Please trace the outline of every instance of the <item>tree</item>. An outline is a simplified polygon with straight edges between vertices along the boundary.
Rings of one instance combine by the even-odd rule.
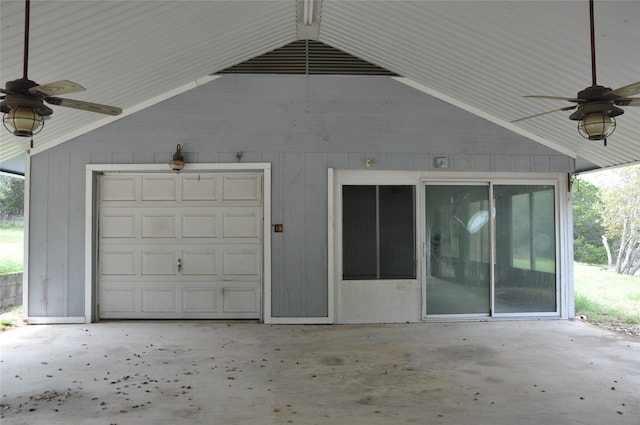
[[[614,246],[615,264],[611,261],[609,265],[615,268],[616,273],[634,275],[640,268],[640,165],[621,169],[615,171],[616,184],[602,188],[600,193],[603,204],[602,213],[602,220],[605,231],[604,244]]]
[[[20,178],[5,176],[0,176],[0,216],[3,218],[9,218],[22,216],[24,212],[24,179]]]
[[[602,202],[599,196],[599,189],[593,184],[585,180],[580,179],[575,182],[572,188],[573,214],[574,234],[574,259],[577,261],[592,264],[607,264],[607,255],[601,239],[604,231],[601,221]]]

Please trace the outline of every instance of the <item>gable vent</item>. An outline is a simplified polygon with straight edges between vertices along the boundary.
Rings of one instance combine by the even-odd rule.
[[[215,74],[279,74],[312,75],[330,74],[337,75],[374,75],[397,76],[397,74],[327,45],[313,40],[299,40],[265,54],[218,72]]]

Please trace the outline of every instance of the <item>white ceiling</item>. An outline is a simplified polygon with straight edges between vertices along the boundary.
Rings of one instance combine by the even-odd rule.
[[[205,0],[143,1],[87,0],[79,1],[32,0],[31,23],[29,78],[42,84],[63,79],[81,83],[88,91],[63,96],[123,107],[125,115],[209,80],[211,74],[310,35],[334,47],[388,69],[408,79],[414,86],[578,159],[578,167],[605,167],[640,161],[640,107],[626,107],[606,148],[601,142],[587,141],[577,133],[577,123],[568,119],[569,112],[560,112],[512,124],[513,119],[570,105],[559,101],[521,98],[526,94],[572,96],[591,84],[589,40],[589,12],[587,0],[555,1],[383,1],[314,0],[314,26],[305,28],[302,19],[303,0]],[[598,83],[614,89],[640,80],[640,1],[595,1]],[[24,1],[0,0],[0,83],[22,77],[22,53],[24,14]],[[43,131],[34,137],[34,153],[65,141],[112,121],[111,117],[56,106]],[[29,141],[15,137],[2,128],[0,132],[0,163],[27,150]]]

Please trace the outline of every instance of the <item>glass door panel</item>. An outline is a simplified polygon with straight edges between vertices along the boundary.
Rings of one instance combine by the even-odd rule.
[[[556,300],[556,257],[555,234],[555,200],[554,185],[495,185],[493,189],[496,214],[495,313],[556,312]]]
[[[489,185],[432,185],[425,185],[426,213],[426,315],[453,314],[490,314],[490,242]]]

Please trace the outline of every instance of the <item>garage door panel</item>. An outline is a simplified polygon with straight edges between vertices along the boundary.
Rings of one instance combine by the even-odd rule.
[[[176,181],[175,176],[144,176],[142,179],[142,201],[176,201]]]
[[[104,285],[100,292],[100,296],[99,301],[100,311],[119,313],[135,313],[138,305],[137,295],[137,291],[136,287],[118,286],[113,287],[109,285]]]
[[[143,213],[142,218],[142,238],[176,238],[176,218],[175,214],[151,214]]]
[[[260,235],[260,222],[259,211],[248,211],[239,209],[235,211],[225,212],[223,215],[223,238],[258,238]]]
[[[182,213],[182,238],[215,238],[217,235],[217,213],[201,214],[192,214]]]
[[[215,287],[211,288],[183,288],[182,293],[182,311],[188,313],[214,313],[218,312],[217,303],[218,305],[218,288]]]
[[[188,201],[198,200],[199,201],[216,201],[218,198],[218,176],[204,175],[197,174],[199,175],[183,176],[182,179],[182,199]]]
[[[208,249],[196,250],[183,251],[182,256],[182,274],[190,276],[215,276],[218,272],[218,268],[217,264],[218,260],[218,254],[216,250]]]
[[[223,271],[224,275],[229,276],[239,275],[244,276],[257,276],[260,270],[259,263],[258,250],[225,250],[223,254]]]
[[[129,213],[117,214],[111,214],[106,213],[101,216],[100,225],[101,238],[135,238],[137,235],[137,225],[136,227],[137,218],[136,214]]]
[[[148,276],[157,275],[155,276],[166,275],[176,275],[177,262],[176,253],[173,251],[170,252],[166,251],[150,251],[144,250],[142,253],[142,274]]]
[[[261,190],[260,189],[260,181],[259,176],[255,175],[251,176],[230,176],[228,175],[223,177],[223,200],[228,201],[256,201],[260,199]]]
[[[242,313],[257,312],[259,307],[259,292],[254,288],[247,287],[241,288],[234,288],[224,287],[223,292],[224,292],[223,311],[227,313]]]
[[[137,184],[138,178],[134,176],[124,177],[126,176],[103,176],[101,180],[100,195],[101,201],[135,201],[137,197]]]
[[[137,251],[125,250],[104,250],[101,252],[100,263],[100,273],[105,276],[112,275],[136,275]]]
[[[147,313],[155,313],[159,312],[164,313],[178,313],[176,288],[142,288],[142,312]]]

